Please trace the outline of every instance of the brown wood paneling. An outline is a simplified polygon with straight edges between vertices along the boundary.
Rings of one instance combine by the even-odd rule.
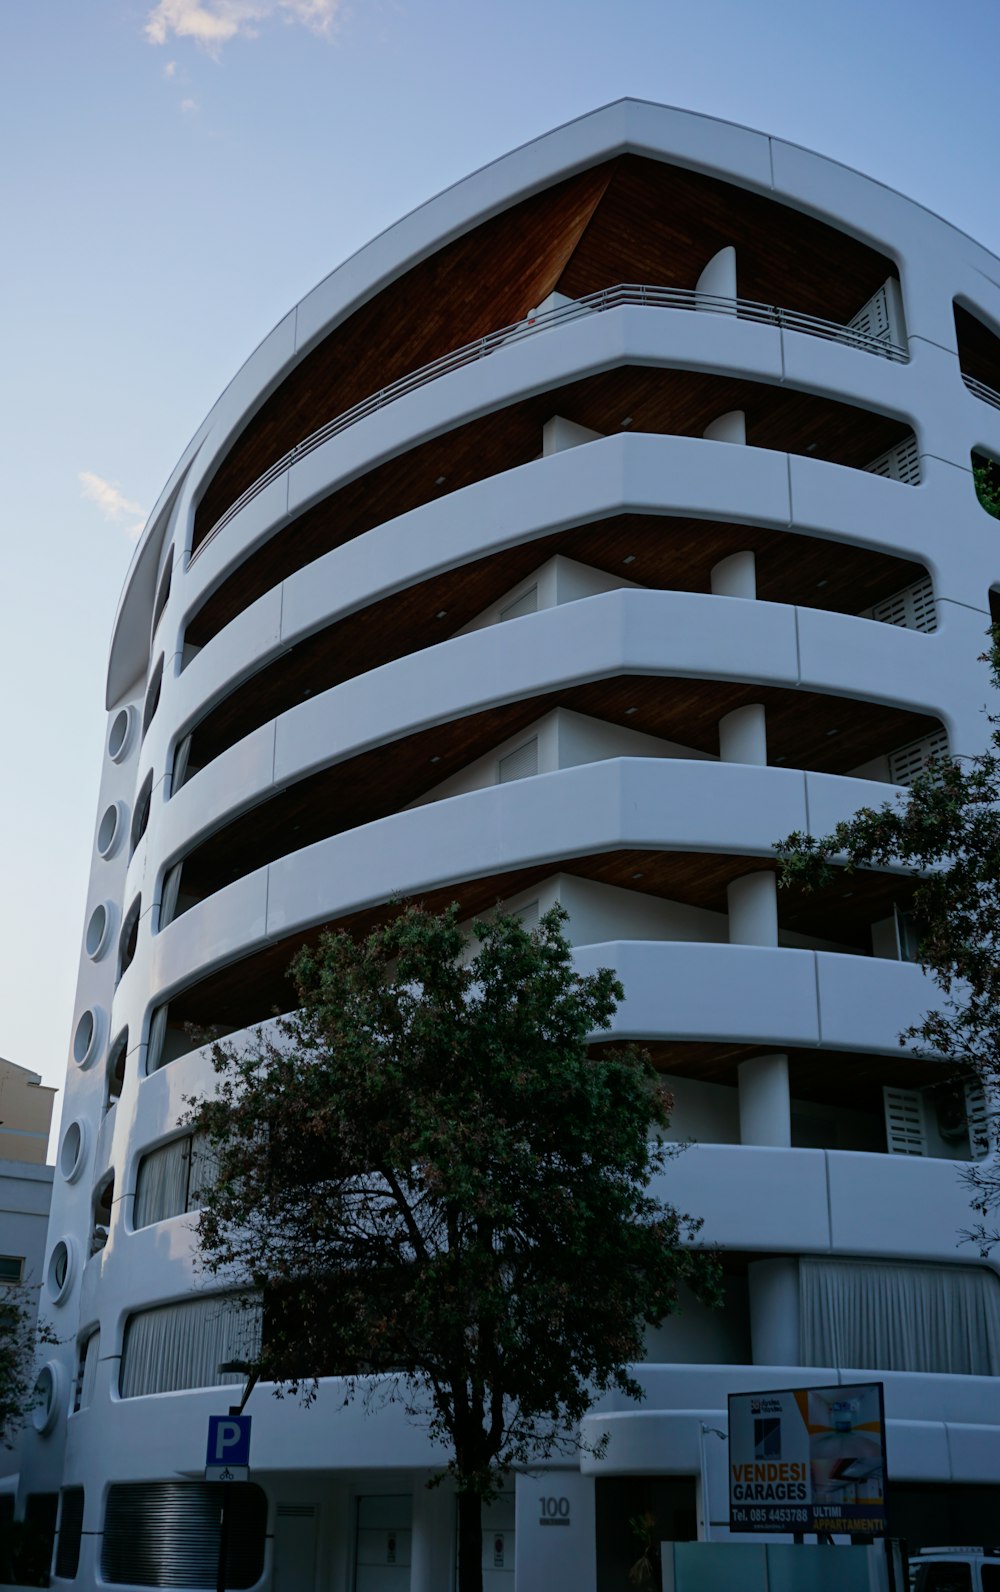
[[[894,270],[889,260],[864,244],[779,201],[693,171],[636,156],[626,156],[616,163],[610,182],[558,283],[559,291],[575,298],[620,282],[648,283],[686,289],[694,288],[702,269],[720,248],[735,246],[739,296],[846,324]]]
[[[696,372],[625,366],[536,396],[445,433],[372,470],[338,490],[276,533],[216,589],[188,622],[186,640],[200,646],[257,597],[325,553],[390,520],[466,486],[532,461],[541,453],[543,424],[556,413],[604,434],[618,433],[627,417],[632,431],[700,437],[713,419],[736,408],[746,412],[748,444],[800,454],[861,468],[909,433],[899,421],[835,401],[777,386]]]
[[[373,297],[307,355],[252,418],[216,472],[196,511],[194,546],[235,499],[295,443],[378,390],[467,343],[520,320],[552,291],[578,238],[607,185],[612,169],[608,164],[580,174],[503,212],[416,265],[398,282]]]
[[[740,296],[842,322],[848,320],[890,273],[890,262],[857,240],[773,199],[665,163],[629,156],[586,171],[514,206],[441,249],[369,300],[307,355],[249,421],[207,487],[196,514],[195,547],[234,500],[292,445],[359,401],[444,354],[523,317],[555,287],[573,297],[624,281],[693,288],[701,269],[718,247],[737,246]]]

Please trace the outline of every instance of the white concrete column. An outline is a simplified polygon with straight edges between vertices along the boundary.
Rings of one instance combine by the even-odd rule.
[[[424,1476],[414,1476],[411,1547],[410,1592],[437,1592],[451,1584],[456,1558],[456,1524],[454,1491],[446,1481],[431,1489],[426,1486]]]
[[[516,1555],[514,1584],[518,1592],[551,1592],[564,1588],[577,1592],[596,1592],[595,1477],[578,1473],[545,1468],[530,1474],[516,1474]],[[563,1522],[557,1529],[552,1526],[553,1519]]]
[[[710,590],[713,595],[756,599],[756,569],[754,552],[748,550],[733,554],[714,565],[710,572]]]
[[[550,418],[543,426],[543,457],[594,440],[600,439],[604,434],[583,426],[557,415]]]
[[[717,252],[703,269],[696,283],[696,292],[708,296],[713,300],[721,298],[733,300],[732,308],[712,302],[697,305],[700,309],[715,310],[724,313],[736,313],[737,283],[736,252],[734,246],[726,246]]]
[[[703,437],[708,440],[714,440],[741,445],[746,445],[746,433],[745,412],[741,410],[734,410],[718,417],[707,426],[703,432]]]
[[[732,881],[727,888],[730,943],[772,947],[778,944],[777,890],[775,873],[769,869],[746,874]]]
[[[791,1143],[791,1121],[788,1058],[783,1052],[750,1058],[738,1066],[738,1098],[741,1145],[789,1147]]]
[[[801,1363],[799,1343],[799,1285],[797,1260],[783,1257],[752,1262],[748,1268],[752,1351],[754,1364],[796,1366]]]
[[[762,704],[748,704],[725,715],[719,722],[719,754],[722,761],[765,766],[767,762],[766,722],[765,710]]]

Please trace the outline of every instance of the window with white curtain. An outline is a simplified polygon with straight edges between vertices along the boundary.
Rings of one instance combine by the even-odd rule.
[[[987,1268],[869,1260],[803,1259],[799,1261],[801,1363],[840,1367],[976,1375],[1000,1375],[1000,1279]]]
[[[244,1381],[243,1373],[220,1373],[218,1365],[235,1360],[253,1364],[260,1355],[262,1313],[258,1302],[233,1295],[201,1295],[134,1314],[126,1322],[120,1374],[120,1395],[126,1398]]]
[[[140,1228],[176,1215],[199,1209],[204,1192],[214,1181],[216,1169],[214,1155],[205,1135],[195,1134],[172,1140],[143,1156],[139,1162],[133,1220],[134,1227]]]

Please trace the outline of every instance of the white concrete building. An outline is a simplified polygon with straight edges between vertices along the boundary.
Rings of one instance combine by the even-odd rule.
[[[290,311],[227,388],[173,472],[136,552],[113,631],[107,689],[108,729],[47,1264],[47,1307],[65,1342],[46,1371],[49,1406],[23,1460],[26,1494],[62,1494],[55,1584],[214,1585],[217,1501],[202,1482],[207,1418],[231,1400],[217,1366],[240,1355],[223,1309],[193,1268],[196,1177],[177,1119],[212,1074],[186,1023],[243,1031],[289,1000],[282,973],[295,947],[326,923],[361,927],[391,893],[533,911],[563,901],[581,968],[616,965],[627,991],[612,1037],[645,1042],[676,1094],[675,1134],[694,1143],[669,1169],[664,1191],[725,1248],[726,1310],[691,1309],[650,1336],[643,1405],[603,1408],[588,1424],[612,1435],[602,1461],[522,1478],[490,1520],[487,1587],[617,1589],[637,1554],[626,1520],[649,1506],[663,1538],[725,1535],[724,1419],[728,1392],[841,1380],[884,1380],[895,1528],[913,1541],[981,1541],[1000,1514],[1000,1281],[958,1238],[970,1217],[958,1165],[976,1153],[977,1093],[899,1048],[896,1035],[935,999],[908,952],[906,879],[874,873],[809,899],[775,893],[774,842],[892,796],[936,747],[971,755],[985,743],[983,642],[1000,573],[1000,528],[976,501],[973,456],[1000,458],[1000,261],[935,216],[860,174],[758,132],[649,104],[623,100],[550,134],[458,184],[377,238]],[[342,1404],[334,1384],[311,1412],[254,1392],[253,1486],[243,1491],[234,1586],[442,1592],[454,1573],[453,1499],[422,1485],[437,1463],[419,1427]],[[543,1530],[548,1498],[566,1499],[569,1529]]]

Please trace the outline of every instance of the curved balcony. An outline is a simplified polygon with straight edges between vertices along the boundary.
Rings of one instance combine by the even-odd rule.
[[[457,369],[480,360],[506,346],[566,322],[625,306],[690,310],[723,314],[784,330],[800,332],[903,363],[908,359],[907,351],[889,340],[853,328],[775,306],[702,292],[639,284],[618,284],[505,327],[465,345],[382,388],[307,436],[264,471],[209,528],[192,553],[192,561],[223,528],[273,481],[333,437],[401,397]]]

